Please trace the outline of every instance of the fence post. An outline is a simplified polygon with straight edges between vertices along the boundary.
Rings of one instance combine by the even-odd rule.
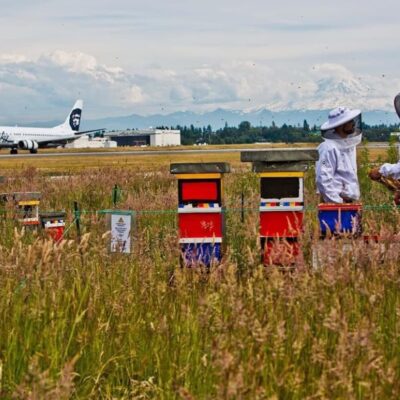
[[[79,242],[80,242],[81,238],[81,234],[80,219],[80,212],[79,208],[78,203],[77,201],[74,201],[74,213],[76,228],[77,230],[77,234]]]
[[[115,184],[112,195],[113,207],[116,207],[117,202],[119,201],[120,189],[118,185],[116,184]]]
[[[244,215],[244,193],[242,189],[241,196],[241,222],[244,223],[244,218],[245,220]]]

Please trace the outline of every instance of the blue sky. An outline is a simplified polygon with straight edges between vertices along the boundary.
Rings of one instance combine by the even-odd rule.
[[[181,110],[203,111],[221,108],[244,110],[267,108],[275,110],[315,108],[329,108],[342,104],[369,109],[391,110],[393,96],[400,91],[399,24],[400,2],[392,0],[383,0],[373,5],[360,1],[344,1],[326,2],[311,0],[294,1],[178,0],[161,1],[95,0],[76,1],[54,0],[3,0],[0,22],[0,121],[20,122],[40,119],[61,118],[76,98],[81,97],[85,100],[85,115],[90,118],[113,115],[165,113]]]

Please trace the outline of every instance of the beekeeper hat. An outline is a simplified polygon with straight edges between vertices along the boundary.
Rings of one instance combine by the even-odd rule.
[[[324,123],[321,127],[321,131],[327,131],[333,129],[346,123],[352,120],[361,115],[361,111],[357,109],[352,110],[348,108],[338,107],[331,111],[328,116],[328,121]]]
[[[400,119],[400,93],[398,94],[397,94],[394,100],[394,105],[396,112]]]

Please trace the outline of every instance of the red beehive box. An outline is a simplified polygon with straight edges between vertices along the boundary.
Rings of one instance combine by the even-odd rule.
[[[294,264],[301,253],[300,252],[300,246],[297,240],[286,239],[280,240],[262,240],[262,247],[263,251],[262,260],[265,265],[281,265],[281,266]]]
[[[299,236],[302,230],[303,216],[303,211],[269,211],[265,212],[260,212],[260,237],[270,237],[274,238],[279,237],[289,237],[291,238]]]
[[[179,181],[179,203],[198,203],[215,202],[220,203],[220,179],[206,179],[202,180],[198,179],[182,180]]]
[[[180,238],[204,238],[223,237],[223,228],[222,213],[211,213],[203,212],[201,213],[180,213],[178,217],[179,233]]]
[[[47,231],[49,235],[55,242],[59,242],[63,237],[64,231],[64,226],[60,226],[58,227],[53,227],[49,229],[47,229]]]
[[[59,242],[63,237],[65,226],[65,221],[66,213],[62,211],[58,212],[46,212],[40,214],[40,218],[42,227],[54,241]]]

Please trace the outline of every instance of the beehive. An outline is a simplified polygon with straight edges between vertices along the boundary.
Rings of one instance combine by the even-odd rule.
[[[39,208],[41,196],[41,193],[37,192],[17,192],[12,195],[15,205],[16,216],[22,225],[26,226],[30,226],[37,227],[39,224]]]
[[[194,266],[200,264],[207,266],[220,261],[223,253],[222,248],[224,235],[222,178],[224,174],[230,172],[230,166],[226,163],[171,163],[170,171],[178,180],[178,218],[179,242],[184,266]]]
[[[65,226],[65,221],[66,213],[62,211],[58,212],[52,212],[40,213],[40,219],[42,228],[44,229],[55,242],[59,242],[63,237]]]
[[[294,264],[300,254],[299,245],[299,239],[302,233],[304,209],[304,176],[310,162],[315,162],[318,158],[318,152],[314,149],[273,149],[260,151],[246,151],[241,153],[241,162],[252,162],[252,170],[258,173],[260,180],[260,203],[259,208],[260,218],[259,231],[262,254],[263,264]]]

